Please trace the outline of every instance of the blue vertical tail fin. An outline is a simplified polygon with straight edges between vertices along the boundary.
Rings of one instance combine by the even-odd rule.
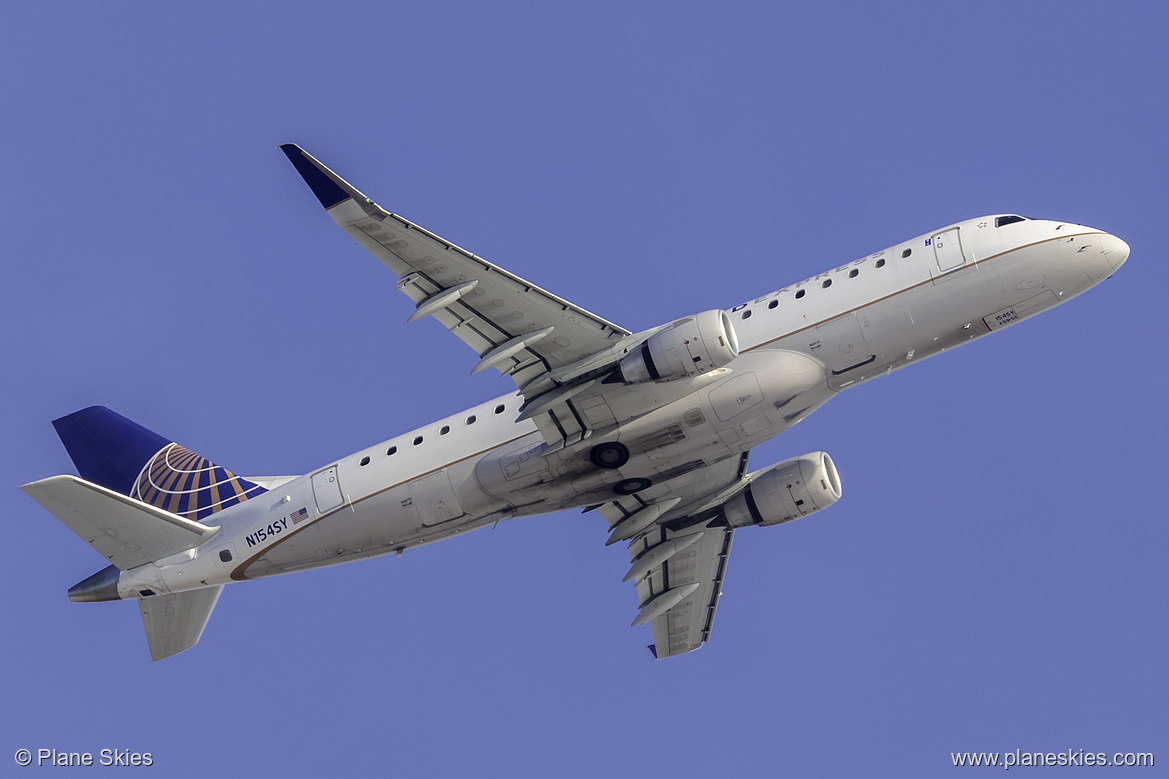
[[[221,510],[267,492],[263,487],[244,479],[179,445],[104,407],[93,406],[52,421],[56,431],[83,479],[194,521],[199,521]]]

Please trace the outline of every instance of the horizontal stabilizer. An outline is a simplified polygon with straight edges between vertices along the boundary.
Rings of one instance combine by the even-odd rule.
[[[273,490],[299,477],[296,476],[248,476],[242,478],[250,483],[258,485],[265,490]]]
[[[194,646],[199,640],[220,595],[223,585],[140,599],[139,604],[152,658],[155,661],[180,653]]]
[[[183,518],[74,476],[60,475],[21,486],[23,490],[121,570],[125,570],[181,552],[196,546],[218,530]]]

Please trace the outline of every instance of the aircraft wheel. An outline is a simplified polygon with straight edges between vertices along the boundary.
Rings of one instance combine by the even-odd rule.
[[[618,483],[614,488],[614,492],[623,495],[630,495],[644,490],[650,487],[652,483],[649,479],[641,478],[630,478]]]
[[[630,456],[628,448],[623,444],[616,442],[609,442],[595,445],[590,452],[590,459],[593,464],[602,469],[614,469],[619,468],[626,464]]]

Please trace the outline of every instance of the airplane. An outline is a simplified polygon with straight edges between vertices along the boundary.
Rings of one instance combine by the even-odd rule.
[[[710,309],[633,334],[383,209],[300,147],[279,146],[334,222],[388,267],[414,305],[408,322],[432,318],[476,352],[472,375],[492,368],[513,379],[518,390],[341,458],[298,477],[242,477],[101,406],[84,408],[53,423],[80,476],[57,475],[21,487],[111,563],[68,590],[73,602],[138,600],[153,661],[174,655],[197,644],[224,585],[414,549],[508,519],[580,508],[604,518],[608,544],[626,543],[631,563],[624,579],[637,589],[638,610],[631,626],[651,624],[653,656],[664,658],[688,653],[709,641],[735,530],[781,524],[824,510],[842,498],[841,477],[828,453],[815,452],[750,471],[749,450],[791,428],[841,392],[1000,330],[1069,300],[1112,275],[1128,259],[1129,246],[1118,237],[1083,225],[998,214],[951,224],[726,309]]]

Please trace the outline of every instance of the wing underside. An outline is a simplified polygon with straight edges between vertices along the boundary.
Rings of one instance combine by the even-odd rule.
[[[637,588],[639,612],[633,626],[649,622],[652,626],[654,654],[660,659],[693,651],[709,640],[725,574],[734,531],[721,520],[721,505],[743,485],[749,456],[745,454],[707,466],[637,494],[611,501],[598,508],[618,535],[624,522],[636,522],[640,513],[658,506],[668,507],[657,520],[635,535],[629,545],[631,566],[625,580],[633,580]]]
[[[642,537],[631,549],[634,558],[659,544],[671,541],[687,546],[663,563],[638,583],[637,589],[640,603],[649,603],[664,593],[692,590],[666,612],[651,619],[655,656],[663,658],[684,654],[700,647],[710,638],[734,531],[724,527],[689,529],[676,532],[659,527]],[[696,533],[701,535],[695,541],[685,544]]]
[[[310,155],[293,144],[281,147],[336,223],[398,276],[398,288],[416,304],[409,321],[431,316],[474,350],[478,357],[473,373],[493,367],[513,379],[529,403],[544,398],[539,413],[529,413],[550,445],[564,446],[588,435],[587,425],[570,401],[558,371],[584,363],[577,376],[587,373],[593,359],[603,366],[620,358],[620,344],[630,336],[630,332],[525,280],[378,206]]]

